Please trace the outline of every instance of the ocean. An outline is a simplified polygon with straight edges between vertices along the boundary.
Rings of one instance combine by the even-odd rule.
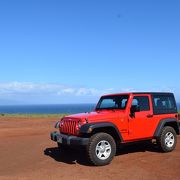
[[[95,104],[60,104],[58,105],[4,105],[6,106],[1,105],[0,108],[0,114],[62,114],[60,113],[67,114],[72,114],[77,113],[88,112],[92,111],[95,107]]]
[[[95,107],[97,105],[93,104],[60,104],[58,105],[6,105],[6,106],[1,105],[0,108],[0,114],[37,114],[59,114],[63,113],[66,114],[70,114],[79,113],[88,112],[92,111]],[[178,106],[178,110],[180,110],[180,103],[178,103],[177,106]]]

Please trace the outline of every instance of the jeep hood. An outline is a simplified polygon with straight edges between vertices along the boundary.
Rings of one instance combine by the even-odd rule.
[[[114,120],[121,116],[123,116],[124,112],[125,111],[122,111],[118,110],[119,113],[118,114],[116,109],[116,111],[108,110],[104,110],[102,111],[95,111],[88,113],[73,114],[73,115],[66,116],[66,118],[78,119],[82,119],[80,120],[85,121],[85,119],[88,119],[89,124],[90,123],[100,121],[107,121],[107,120],[109,121]]]

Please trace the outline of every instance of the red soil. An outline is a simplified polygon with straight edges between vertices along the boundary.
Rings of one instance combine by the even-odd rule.
[[[132,180],[141,179],[159,179],[167,179],[180,180],[180,137],[179,135],[176,150],[170,153],[161,153],[151,146],[146,144],[130,145],[119,151],[117,156],[113,160],[111,164],[103,167],[95,167],[88,165],[86,160],[84,150],[69,150],[66,152],[59,151],[55,143],[51,141],[49,135],[50,131],[54,131],[53,127],[56,119],[51,118],[47,119],[11,118],[0,118],[0,179],[69,179],[119,179],[134,179]]]

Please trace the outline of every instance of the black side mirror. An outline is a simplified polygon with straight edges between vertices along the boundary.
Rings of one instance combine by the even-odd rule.
[[[131,112],[130,116],[132,117],[135,117],[135,112],[140,112],[140,107],[137,105],[132,105],[130,109],[130,114]]]

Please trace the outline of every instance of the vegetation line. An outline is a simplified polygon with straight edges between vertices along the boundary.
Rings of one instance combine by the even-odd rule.
[[[2,113],[1,112],[0,117],[12,117],[27,118],[60,118],[69,114],[6,114]]]
[[[18,118],[16,117],[25,118],[63,118],[61,117],[65,116],[69,114],[63,114],[65,113],[59,114],[18,114],[20,113],[14,114],[10,114],[2,113],[1,112],[0,117],[14,117]],[[180,111],[178,111],[179,115],[180,118]]]

